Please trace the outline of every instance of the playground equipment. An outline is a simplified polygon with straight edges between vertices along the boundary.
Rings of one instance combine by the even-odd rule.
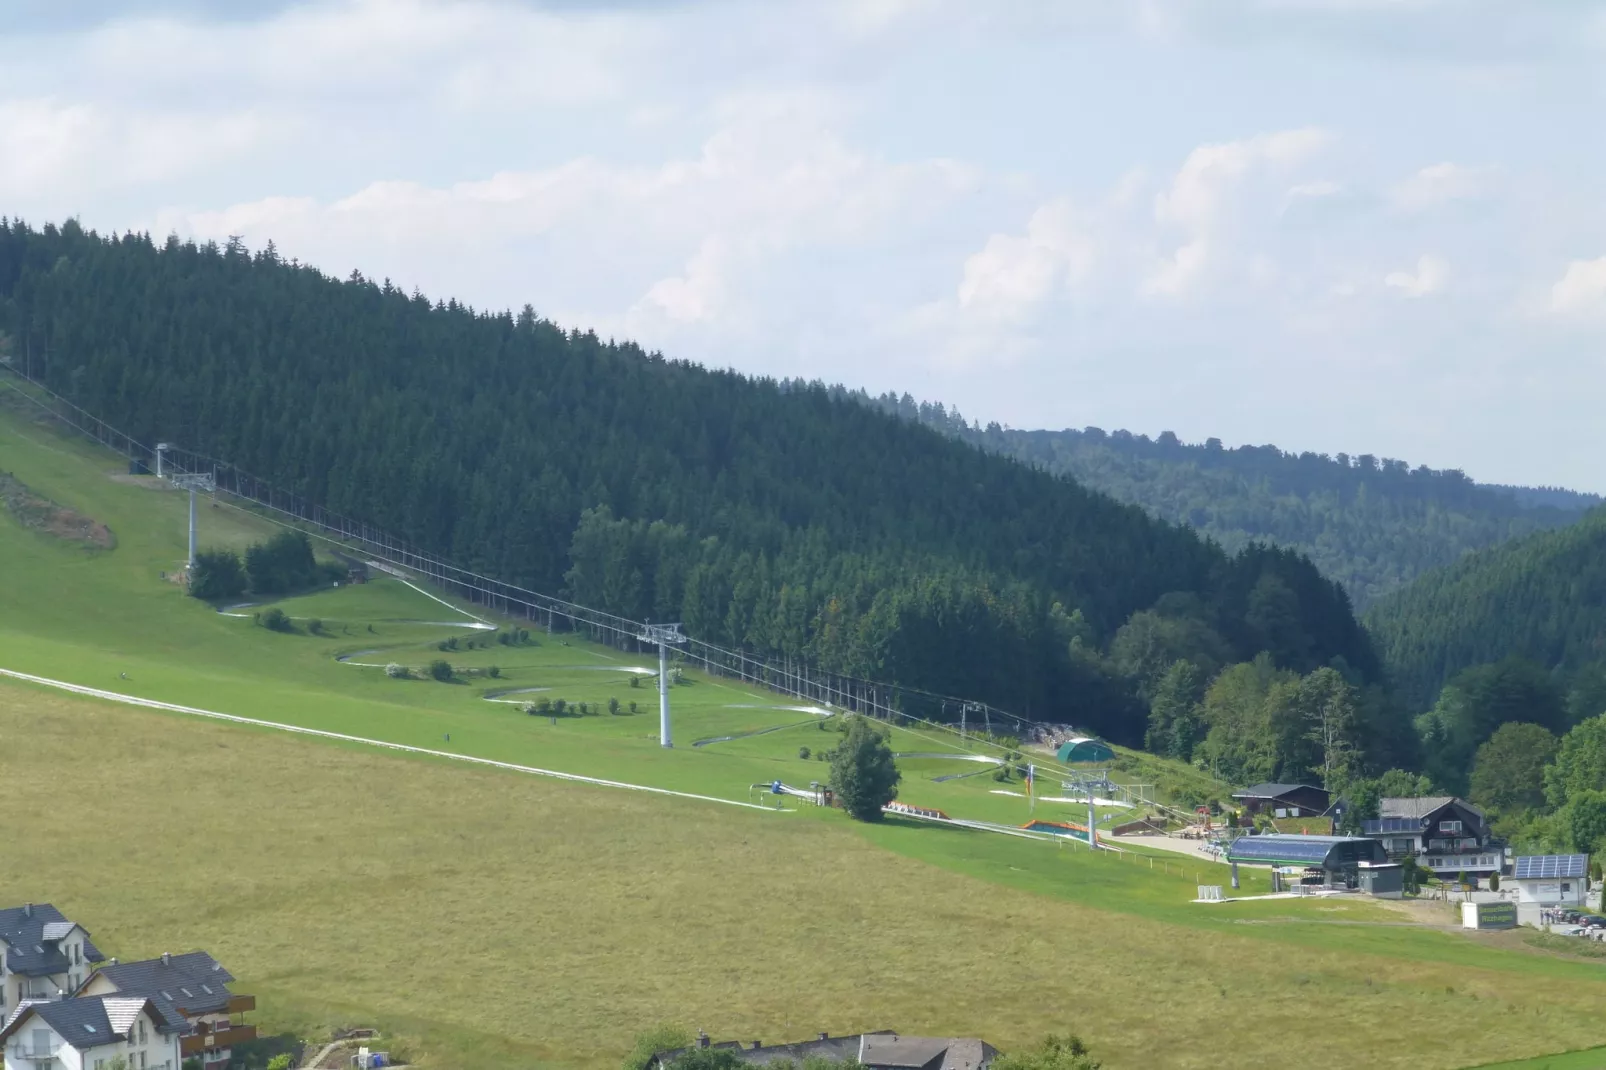
[[[1021,826],[1024,830],[1074,838],[1087,842],[1091,842],[1086,826],[1072,823],[1056,822],[1040,820],[1032,820]]]
[[[820,806],[832,806],[834,799],[830,787],[817,781],[811,783],[808,789],[796,788],[776,780],[771,782],[752,784],[749,789],[749,801],[753,800],[755,796],[769,795],[775,799],[777,808],[780,808],[780,799],[788,796],[806,799]]]
[[[952,820],[944,811],[931,807],[922,807],[895,800],[883,807],[884,812],[895,813],[941,820]]]

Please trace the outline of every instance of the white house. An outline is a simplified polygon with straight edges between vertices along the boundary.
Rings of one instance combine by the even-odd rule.
[[[181,1070],[179,1037],[185,1025],[164,1014],[155,1001],[147,998],[107,996],[22,1004],[0,1032],[4,1055],[4,1070],[109,1070],[120,1056],[129,1070]]]
[[[1582,906],[1586,901],[1588,855],[1521,856],[1516,859],[1511,882],[1518,891],[1518,903],[1542,906]]]
[[[66,918],[51,904],[27,904],[0,910],[0,1021],[7,1019],[24,1000],[54,1000],[72,992],[87,978],[94,964],[103,960],[102,953],[90,942],[87,930]]]
[[[1385,798],[1380,801],[1379,818],[1363,820],[1363,835],[1382,840],[1391,859],[1398,860],[1409,857],[1441,880],[1450,880],[1459,875],[1482,879],[1503,871],[1505,860],[1505,843],[1492,836],[1486,816],[1480,809],[1459,798],[1440,796],[1423,798]]]
[[[195,951],[176,955],[165,953],[157,959],[125,963],[113,960],[92,973],[75,994],[80,997],[99,996],[149,997],[172,1022],[182,1022],[185,1028],[178,1044],[184,1059],[199,1059],[204,1070],[220,1070],[231,1062],[233,1046],[256,1038],[256,1028],[243,1022],[244,1013],[255,1009],[254,996],[234,994],[227,986],[235,978],[207,952]]]

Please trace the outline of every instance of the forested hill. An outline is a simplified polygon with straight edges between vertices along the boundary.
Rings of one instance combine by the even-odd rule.
[[[1466,553],[1533,532],[1565,526],[1603,500],[1598,496],[1559,489],[1479,485],[1459,471],[1409,467],[1405,462],[1368,456],[1293,454],[1272,446],[1224,448],[1218,440],[1186,445],[1169,431],[1154,439],[1124,431],[1083,430],[1025,431],[968,424],[958,411],[887,394],[875,399],[859,394],[865,401],[963,440],[1076,480],[1164,518],[1202,531],[1231,552],[1257,540],[1293,548],[1310,557],[1326,575],[1342,583],[1360,609],[1432,569],[1452,563]]]
[[[97,236],[71,223],[58,227],[0,226],[0,323],[7,360],[145,442],[163,439],[215,456],[498,577],[637,618],[680,619],[701,639],[813,660],[824,667],[977,698],[1031,718],[1072,720],[1125,740],[1142,736],[1145,715],[1134,679],[1114,673],[1100,653],[1127,619],[1170,596],[1155,619],[1180,616],[1220,662],[1269,650],[1285,667],[1305,671],[1339,659],[1358,681],[1376,677],[1376,661],[1343,593],[1298,554],[1255,548],[1230,556],[1191,533],[1077,485],[902,421],[821,388],[796,389],[685,363],[554,326],[531,312],[486,314],[354,276],[339,282],[264,250]]]
[[[1595,509],[1577,524],[1473,554],[1447,569],[1429,575],[1375,605],[1366,618],[1402,699],[1414,710],[1423,710],[1433,703],[1441,687],[1461,670],[1518,656],[1567,679],[1606,659],[1606,509]]]

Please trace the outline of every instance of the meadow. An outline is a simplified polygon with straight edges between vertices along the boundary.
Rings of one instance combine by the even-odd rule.
[[[722,1037],[778,1039],[866,1029],[981,1035],[1007,1050],[1055,1030],[1080,1032],[1109,1066],[1212,1067],[1258,1064],[1340,1036],[1357,1065],[1454,1068],[1606,1043],[1603,966],[1502,947],[1403,920],[1377,904],[1273,901],[1194,906],[1195,883],[1227,884],[1224,867],[1016,839],[898,819],[868,827],[794,799],[780,813],[599,788],[88,700],[29,685],[0,681],[0,775],[15,788],[0,901],[51,901],[89,926],[107,953],[124,957],[206,947],[258,996],[262,1029],[316,1035],[340,1024],[378,1024],[424,1066],[613,1066],[639,1029],[667,1020]],[[477,609],[448,606],[389,578],[279,601],[298,631],[270,633],[250,617],[265,606],[216,613],[161,577],[184,560],[184,497],[118,471],[117,460],[0,408],[0,471],[112,528],[116,549],[88,550],[0,518],[0,668],[288,724],[730,799],[768,801],[752,785],[824,779],[831,724],[775,695],[690,672],[672,692],[678,746],[666,752],[658,740],[651,657],[536,631],[527,645],[464,648],[493,634],[467,627]],[[973,763],[908,759],[900,797],[962,816],[1019,825],[1028,805],[986,774],[939,781]],[[274,530],[249,512],[205,505],[201,544],[241,546]],[[529,717],[519,702],[544,696],[601,708],[590,716]],[[453,683],[387,677],[388,662],[420,669],[440,657],[460,670]],[[895,728],[895,750],[955,750],[950,735]],[[1040,802],[1036,816],[1079,820],[1086,808]],[[1429,1030],[1383,1026],[1403,1022],[1459,1023]]]

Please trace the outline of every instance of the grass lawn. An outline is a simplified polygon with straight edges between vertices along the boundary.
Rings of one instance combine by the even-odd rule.
[[[107,953],[127,957],[202,946],[218,954],[259,998],[259,1025],[311,1035],[340,1024],[380,1024],[431,1066],[609,1065],[641,1027],[668,1019],[721,1036],[776,1040],[870,1028],[981,1035],[1007,1049],[1067,1029],[1088,1037],[1108,1066],[1216,1067],[1278,1060],[1301,1040],[1343,1035],[1359,1065],[1446,1068],[1606,1043],[1606,972],[1600,963],[1501,948],[1409,923],[1371,903],[1274,901],[1193,906],[1194,884],[1227,884],[1225,867],[1169,855],[1093,855],[1085,846],[1028,841],[895,819],[870,828],[792,799],[775,814],[572,784],[74,698],[33,687],[0,682],[0,775],[15,787],[0,902],[52,901],[91,928]],[[659,747],[654,684],[655,658],[537,632],[528,645],[500,646],[448,606],[389,578],[277,601],[304,628],[281,635],[195,602],[160,575],[183,560],[185,497],[121,475],[117,461],[0,411],[0,469],[113,529],[115,550],[84,551],[0,518],[0,666],[135,695],[328,731],[744,801],[758,783],[824,780],[832,726],[775,695],[692,672],[672,692],[677,748]],[[906,759],[903,799],[1007,825],[1028,819],[1018,782],[1001,783],[956,757]],[[205,507],[202,545],[243,545],[274,530],[249,512]],[[526,716],[509,690],[605,711],[551,720]],[[891,740],[899,752],[953,754],[952,735],[899,727]],[[439,657],[461,670],[454,683],[387,678],[388,661],[419,668]],[[1489,1029],[1384,1031],[1378,1020],[1465,1021],[1474,1012]],[[1038,802],[1037,818],[1082,821],[1084,805]],[[1245,892],[1265,890],[1264,876],[1245,870]],[[609,697],[638,713],[606,714]]]
[[[1606,1067],[1606,1048],[1597,1048],[1523,1060],[1483,1065],[1472,1070],[1601,1070]]]
[[[1215,1067],[1275,1060],[1302,1031],[1344,1035],[1359,1066],[1459,1067],[1483,1057],[1600,1040],[1600,978],[1566,970],[1506,973],[1511,960],[1448,936],[1275,902],[1234,913],[1185,905],[1192,879],[1138,874],[1134,864],[997,837],[895,821],[868,831],[835,814],[815,818],[726,809],[379,754],[0,685],[0,772],[19,798],[51,799],[65,767],[93,771],[70,805],[41,805],[11,826],[0,900],[50,900],[90,927],[108,954],[126,958],[203,946],[220,957],[258,997],[263,1028],[313,1033],[338,1025],[377,1023],[427,1065],[612,1065],[641,1025],[668,1019],[724,1036],[773,1039],[894,1026],[909,1032],[978,1033],[1006,1047],[1030,1043],[1047,1030],[1077,1030],[1111,1066]],[[1476,1004],[1500,1029],[1439,1034],[1431,1046],[1363,1027],[1383,1014],[1450,1016]],[[1436,941],[1458,953],[1435,960],[1415,953]]]

